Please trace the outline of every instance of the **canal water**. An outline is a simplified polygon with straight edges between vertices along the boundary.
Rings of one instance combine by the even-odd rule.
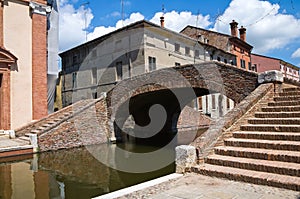
[[[174,162],[159,169],[154,171],[139,173],[132,173],[111,168],[112,165],[107,165],[98,159],[97,155],[93,154],[96,150],[101,154],[107,154],[106,151],[115,151],[115,148],[126,149],[130,148],[130,150],[141,154],[146,152],[158,150],[158,148],[153,146],[145,146],[128,144],[108,145],[96,145],[91,148],[84,148],[86,147],[43,153],[29,157],[18,157],[2,163],[0,163],[0,199],[78,199],[85,199],[98,196],[133,185],[175,172],[175,166]],[[125,161],[125,159],[118,156],[121,160],[124,167],[131,160]],[[166,149],[168,154],[174,158],[174,150],[170,150]]]
[[[18,156],[4,160],[0,158],[0,199],[88,199],[108,193],[130,186],[153,179],[175,172],[175,146],[190,143],[191,139],[196,135],[186,133],[176,135],[173,140],[172,144],[162,145],[156,145],[144,143],[140,143],[129,141],[124,143],[95,145],[65,150],[47,152],[33,155],[23,156]],[[200,130],[200,134],[204,132],[204,130]]]

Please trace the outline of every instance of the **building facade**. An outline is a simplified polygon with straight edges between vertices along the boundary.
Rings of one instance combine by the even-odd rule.
[[[251,59],[251,52],[253,48],[251,45],[246,42],[246,29],[242,26],[238,30],[238,23],[233,20],[230,24],[231,35],[224,34],[217,32],[204,29],[196,27],[190,26],[185,27],[181,32],[181,33],[198,40],[203,41],[211,45],[223,50],[223,51],[232,53],[232,54],[236,55],[235,59],[227,60],[229,59],[223,59],[220,57],[217,59],[226,63],[230,63],[240,68],[247,70],[251,70],[255,71],[255,68],[252,68]],[[209,56],[218,56],[215,51]],[[238,31],[240,36],[238,38]]]
[[[252,54],[252,63],[257,70],[257,72],[264,72],[270,70],[277,70],[282,72],[283,74],[283,76],[296,81],[299,81],[299,69],[298,67],[294,65],[284,61],[280,59],[264,56],[265,55]]]
[[[37,0],[33,1],[25,0],[8,0],[1,1],[0,14],[0,52],[1,56],[0,63],[0,129],[15,129],[33,120],[42,118],[47,115],[47,44],[46,40],[47,36],[46,30],[47,24],[47,20],[46,15],[49,8],[46,0]]]
[[[171,31],[165,28],[144,20],[135,23],[91,41],[69,50],[60,54],[62,61],[62,94],[63,106],[67,106],[80,99],[93,98],[97,98],[101,92],[106,92],[115,86],[118,81],[155,70],[168,67],[178,66],[186,64],[195,64],[212,60],[230,60],[235,59],[235,55],[206,43],[176,32]],[[195,99],[195,108],[202,107]],[[212,52],[216,53],[211,57]]]

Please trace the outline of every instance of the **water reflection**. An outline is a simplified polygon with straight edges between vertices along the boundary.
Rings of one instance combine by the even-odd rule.
[[[100,162],[85,148],[74,149],[43,153],[26,160],[22,160],[18,162],[4,163],[0,163],[0,199],[15,199],[24,198],[29,199],[33,198],[40,199],[54,199],[89,198],[97,196],[155,178],[174,172],[175,166],[173,163],[157,171],[144,173],[128,173],[115,170],[108,167]],[[94,151],[112,150],[111,147],[117,147],[112,145],[99,145],[92,146]],[[139,151],[148,151],[150,146],[142,147],[134,146],[135,150]]]

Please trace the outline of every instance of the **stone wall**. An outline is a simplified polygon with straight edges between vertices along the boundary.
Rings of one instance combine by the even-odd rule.
[[[96,105],[91,106],[78,114],[62,123],[55,128],[39,136],[38,140],[39,150],[42,151],[56,150],[61,149],[78,147],[82,146],[98,144],[107,142],[109,133],[108,129],[107,120],[107,111],[105,99],[103,98],[94,104]]]

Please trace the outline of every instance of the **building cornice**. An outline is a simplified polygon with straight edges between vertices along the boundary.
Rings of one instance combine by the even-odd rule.
[[[38,3],[31,1],[29,3],[29,7],[31,8],[32,12],[32,14],[36,14],[45,15],[46,17],[47,13],[50,13],[51,11],[51,7],[43,4]]]

